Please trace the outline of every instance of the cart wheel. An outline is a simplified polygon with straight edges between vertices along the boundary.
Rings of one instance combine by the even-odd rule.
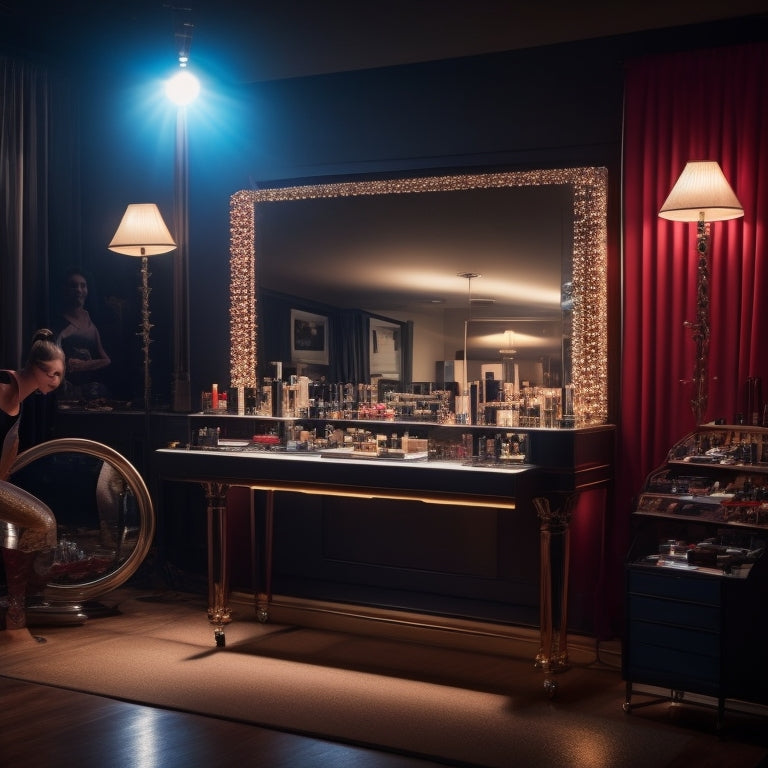
[[[558,686],[557,682],[549,677],[544,680],[544,690],[548,698],[553,698],[556,694]]]

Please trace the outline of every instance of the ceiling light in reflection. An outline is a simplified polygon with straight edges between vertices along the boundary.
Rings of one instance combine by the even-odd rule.
[[[551,338],[554,347],[559,348],[562,339],[559,335],[555,336],[552,330],[551,323],[547,324],[542,322],[538,333],[513,332],[513,343],[509,343],[509,337],[507,333],[500,331],[481,334],[476,333],[474,327],[471,332],[472,344],[484,348],[510,349],[514,348],[514,352],[531,348],[542,349],[542,339]]]

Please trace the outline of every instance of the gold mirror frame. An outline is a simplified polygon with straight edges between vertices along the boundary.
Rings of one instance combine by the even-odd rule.
[[[257,255],[255,245],[256,206],[260,203],[346,196],[377,195],[550,185],[570,185],[573,191],[572,325],[571,330],[572,356],[572,380],[574,387],[574,411],[577,427],[606,423],[608,411],[607,248],[607,169],[594,167],[372,180],[236,191],[230,198],[230,366],[231,386],[239,388],[257,386],[258,288],[256,282]]]
[[[155,517],[151,498],[142,477],[129,461],[115,450],[99,442],[78,438],[60,438],[41,443],[20,453],[11,469],[11,475],[29,466],[38,460],[55,454],[76,453],[88,455],[109,463],[119,474],[133,493],[136,503],[139,521],[138,538],[132,551],[115,569],[94,580],[70,584],[59,584],[49,583],[46,587],[45,596],[54,602],[68,603],[94,598],[107,593],[122,585],[134,574],[149,552],[155,532]]]

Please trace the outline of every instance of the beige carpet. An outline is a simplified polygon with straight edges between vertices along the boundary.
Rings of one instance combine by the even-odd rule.
[[[333,632],[262,624],[244,617],[228,626],[226,648],[216,648],[201,600],[182,593],[141,593],[126,589],[112,595],[118,612],[90,620],[82,626],[37,629],[49,641],[43,645],[0,649],[3,676],[93,693],[129,701],[258,724],[316,736],[467,764],[497,767],[578,765],[597,768],[670,766],[685,753],[692,733],[621,711],[624,690],[616,664],[596,660],[587,648],[572,650],[573,668],[559,678],[558,694],[551,700],[544,695],[542,674],[533,668],[530,644],[522,643],[518,659]],[[762,746],[747,747],[745,765],[756,765],[766,753]]]

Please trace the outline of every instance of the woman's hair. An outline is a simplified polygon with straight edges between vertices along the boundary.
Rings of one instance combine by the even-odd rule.
[[[61,347],[54,342],[54,333],[46,327],[35,332],[27,361],[27,365],[35,365],[48,362],[59,359],[64,360],[65,354]]]
[[[69,266],[66,270],[63,276],[63,284],[66,286],[71,277],[76,276],[82,276],[90,287],[91,279],[90,274],[82,268],[75,266]]]

